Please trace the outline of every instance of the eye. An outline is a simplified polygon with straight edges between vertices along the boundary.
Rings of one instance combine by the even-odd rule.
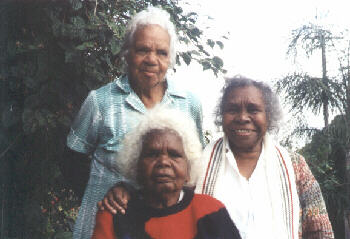
[[[171,158],[182,158],[183,156],[181,153],[176,150],[169,150],[168,153]]]
[[[138,47],[140,48],[136,48],[136,53],[139,54],[145,54],[149,52],[150,50],[146,47]]]
[[[255,114],[261,112],[262,112],[262,110],[259,106],[253,105],[248,105],[247,110],[249,113]]]
[[[158,50],[157,53],[159,55],[167,57],[168,56],[168,52],[165,50]]]
[[[234,105],[230,105],[225,107],[224,108],[224,113],[238,113],[240,109],[238,109],[240,108]]]
[[[159,156],[160,152],[157,150],[147,150],[143,152],[142,155],[143,158],[155,158]]]

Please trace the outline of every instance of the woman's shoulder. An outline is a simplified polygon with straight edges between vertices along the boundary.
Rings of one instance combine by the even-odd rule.
[[[193,198],[195,198],[193,199],[199,202],[203,202],[208,204],[212,204],[218,206],[218,207],[222,207],[225,205],[222,202],[215,198],[209,195],[205,194],[201,194],[195,193]]]
[[[203,154],[211,153],[214,149],[218,149],[217,148],[222,146],[223,141],[223,137],[219,137],[219,138],[212,140],[208,143],[204,149]]]
[[[195,204],[200,207],[203,206],[203,210],[207,210],[209,212],[214,212],[219,210],[220,209],[225,207],[223,203],[220,201],[211,196],[204,194],[199,194],[195,193],[193,199],[193,204]]]
[[[303,156],[297,152],[294,151],[290,149],[288,149],[280,145],[276,145],[275,147],[283,154],[281,155],[288,155],[290,157],[291,161],[293,164],[297,164],[300,163],[300,162],[305,160]]]

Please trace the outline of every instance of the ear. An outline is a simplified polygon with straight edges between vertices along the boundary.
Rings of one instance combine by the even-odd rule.
[[[190,177],[190,173],[191,169],[189,168],[191,168],[189,164],[187,164],[187,174],[185,178],[185,183],[188,183],[189,182],[191,178]]]

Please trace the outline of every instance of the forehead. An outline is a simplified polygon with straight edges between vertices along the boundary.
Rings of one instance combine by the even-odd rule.
[[[144,146],[147,145],[149,145],[157,143],[169,143],[169,142],[174,144],[175,143],[183,145],[182,144],[182,140],[178,133],[176,131],[169,129],[154,129],[150,131],[144,136],[143,141]]]
[[[244,102],[258,104],[265,105],[264,99],[262,91],[258,88],[254,86],[241,86],[239,87],[234,87],[231,89],[229,89],[224,100],[224,104],[229,103],[240,103]]]
[[[148,24],[150,25],[142,25],[138,26],[134,34],[134,42],[136,43],[140,43],[144,42],[153,41],[158,42],[156,43],[170,44],[170,36],[167,30],[158,25],[152,24]]]

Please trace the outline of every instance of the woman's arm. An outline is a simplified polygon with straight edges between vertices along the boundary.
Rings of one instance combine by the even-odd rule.
[[[114,239],[116,238],[114,230],[113,219],[113,215],[107,211],[103,211],[99,210],[96,216],[96,222],[92,237],[90,238],[95,239]]]
[[[124,182],[119,182],[111,188],[108,191],[103,199],[99,202],[98,201],[98,206],[99,210],[106,210],[110,212],[112,214],[116,214],[118,213],[125,214],[125,210],[127,209],[127,205],[132,193],[132,192],[136,190],[130,185]]]
[[[308,166],[305,160],[302,156],[296,154],[292,156],[293,160],[292,160],[296,178],[297,188],[300,203],[300,207],[302,212],[301,218],[302,234],[302,238],[311,239],[315,239],[334,238],[332,227],[330,222],[325,204],[320,187]]]

